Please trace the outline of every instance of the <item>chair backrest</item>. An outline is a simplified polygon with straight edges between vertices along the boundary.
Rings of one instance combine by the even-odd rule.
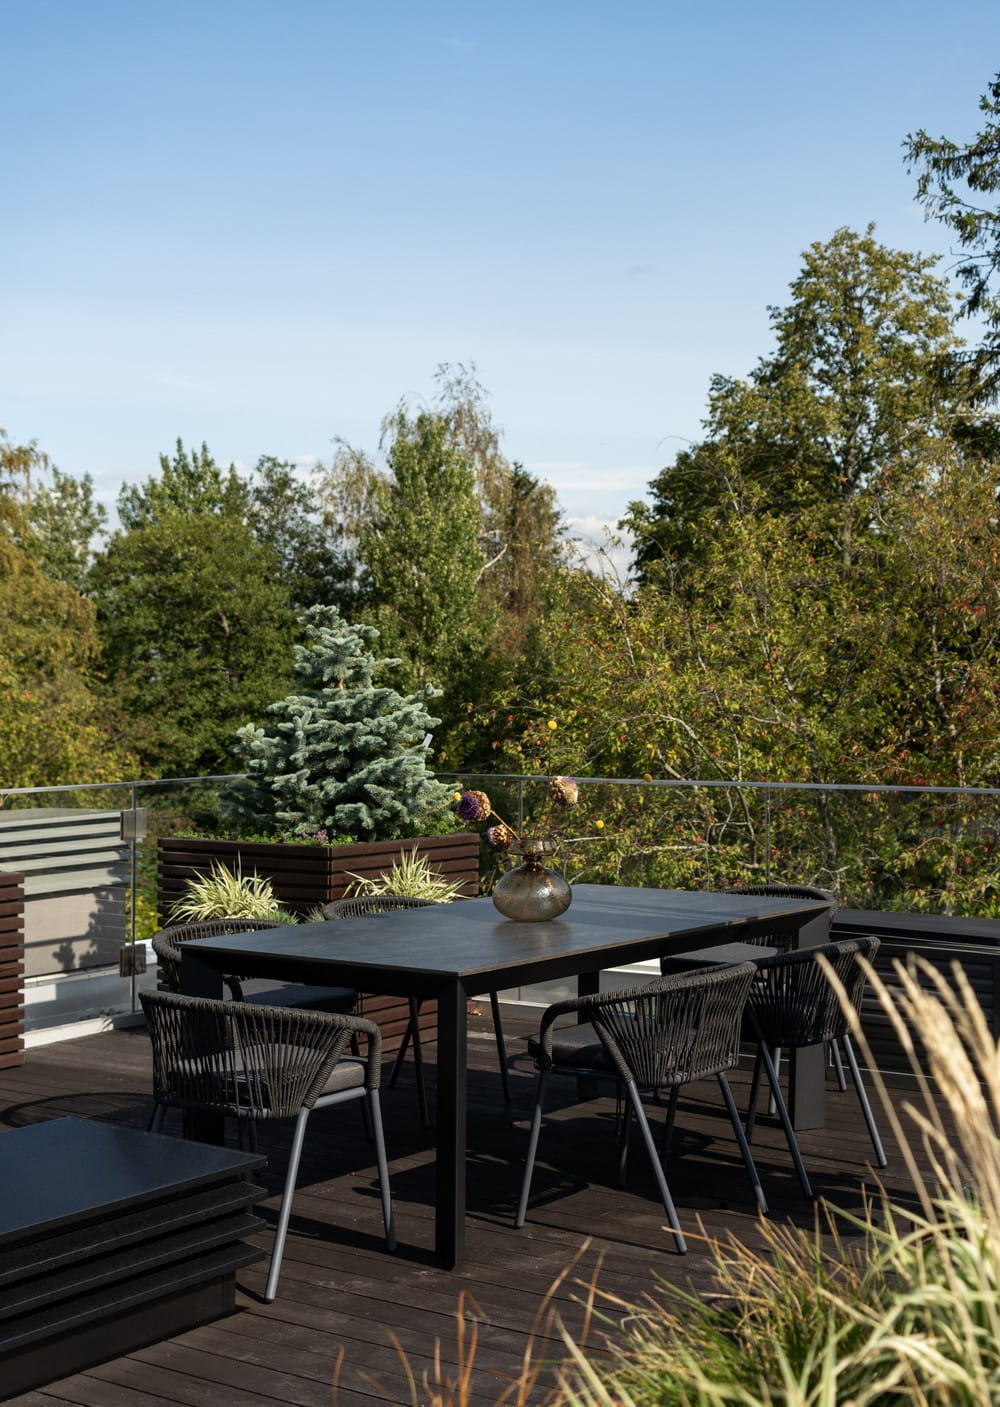
[[[802,1047],[841,1037],[848,1031],[848,1019],[831,984],[816,958],[824,957],[844,987],[848,1001],[855,1010],[859,1009],[867,977],[858,961],[859,956],[871,962],[880,945],[877,936],[867,936],[782,953],[761,960],[747,1002],[747,1023],[751,1033],[771,1046]]]
[[[750,962],[684,972],[656,980],[640,988],[603,994],[581,1003],[581,1019],[591,1021],[619,1076],[645,1089],[660,1090],[733,1068],[738,1063],[741,1017],[757,968]]]
[[[185,942],[197,939],[252,931],[281,926],[282,920],[258,920],[236,917],[228,917],[218,919],[172,925],[159,930],[150,941],[157,958],[159,974],[166,989],[172,992],[180,992],[181,966],[180,946]]]
[[[240,1004],[165,992],[140,992],[140,998],[152,1044],[154,1094],[157,1100],[177,1106],[260,1119],[294,1117],[302,1106],[312,1107],[339,1059],[347,1052],[353,1035],[362,1034],[370,1041],[365,1083],[377,1087],[381,1054],[381,1040],[378,1025],[362,1018],[323,1012]]]
[[[829,906],[829,919],[825,926],[824,936],[828,936],[837,908],[836,897],[832,891],[805,885],[747,884],[733,886],[720,891],[727,894],[785,898],[814,899],[826,902]],[[744,940],[756,945],[787,949],[789,938],[787,932],[773,932],[763,931],[755,934]]]
[[[325,919],[336,919],[356,917],[366,914],[428,906],[438,902],[433,900],[393,894],[378,894],[376,895],[359,895],[332,901],[323,907],[323,915]]]
[[[817,887],[802,885],[761,884],[761,885],[746,884],[733,886],[721,891],[730,894],[743,894],[776,897],[788,897],[824,900],[831,903],[837,902],[834,892]]]

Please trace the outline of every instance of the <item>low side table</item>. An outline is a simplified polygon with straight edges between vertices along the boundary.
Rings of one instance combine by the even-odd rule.
[[[262,1157],[91,1121],[64,1118],[0,1133],[0,1399],[10,1398],[234,1311],[236,1270],[262,1259],[265,1253],[243,1239],[263,1225],[252,1209],[267,1193],[247,1178],[266,1162]]]

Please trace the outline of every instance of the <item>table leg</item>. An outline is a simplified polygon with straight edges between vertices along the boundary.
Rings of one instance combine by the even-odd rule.
[[[578,996],[586,996],[597,995],[600,990],[600,971],[577,974],[577,990]],[[601,1087],[600,1080],[595,1077],[582,1077],[577,1080],[577,1097],[581,1102],[597,1098],[600,1093]],[[580,1016],[578,1022],[584,1019]]]
[[[788,1107],[793,1126],[797,1130],[822,1128],[825,1124],[826,1049],[822,1044],[789,1052],[789,1076]],[[832,916],[831,910],[803,924],[798,933],[795,946],[799,948],[816,947],[829,941]]]
[[[181,989],[184,994],[222,1000],[225,994],[222,972],[199,960],[194,951],[182,945]],[[183,1134],[186,1139],[222,1146],[225,1142],[225,1121],[222,1115],[185,1109],[183,1116]]]
[[[456,983],[438,994],[437,1077],[436,1218],[435,1237],[436,1253],[445,1267],[451,1269],[460,1264],[464,1251],[466,1194],[466,1076],[467,998],[463,987]]]

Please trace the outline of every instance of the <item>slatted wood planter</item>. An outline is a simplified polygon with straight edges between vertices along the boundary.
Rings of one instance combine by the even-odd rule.
[[[432,870],[453,882],[461,882],[463,896],[473,897],[478,893],[480,840],[478,833],[466,832],[440,836],[345,845],[310,845],[163,837],[157,839],[159,921],[165,925],[171,905],[182,896],[189,879],[209,873],[216,860],[233,871],[238,865],[244,875],[256,874],[270,879],[279,902],[302,916],[328,902],[345,896],[356,876],[376,878],[389,871],[402,854],[416,852],[427,857]],[[363,993],[360,1011],[381,1026],[386,1056],[397,1050],[408,1020],[408,1007],[401,998]],[[421,1030],[428,1039],[434,1039],[437,1013],[432,1002],[421,1009]]]
[[[23,1036],[24,1021],[23,1006],[24,943],[23,927],[24,899],[23,889],[24,876],[19,873],[0,873],[0,1068],[21,1065],[24,1059]]]

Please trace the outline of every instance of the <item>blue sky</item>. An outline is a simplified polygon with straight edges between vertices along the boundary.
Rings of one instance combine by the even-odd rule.
[[[248,467],[261,455],[328,461],[335,437],[375,450],[380,419],[403,395],[430,397],[439,363],[475,362],[509,455],[552,483],[571,524],[590,535],[616,519],[683,442],[698,435],[711,373],[744,374],[771,348],[767,305],[784,303],[806,245],[873,220],[886,245],[948,256],[947,233],[924,220],[902,160],[901,140],[919,126],[960,139],[978,129],[977,99],[1000,66],[1000,8],[995,1],[843,0],[838,5],[782,2],[453,3],[381,0],[0,0],[4,71],[0,100],[4,216],[0,224],[0,423],[16,442],[35,439],[65,472],[91,474],[109,503],[123,482],[147,478],[178,437]]]

